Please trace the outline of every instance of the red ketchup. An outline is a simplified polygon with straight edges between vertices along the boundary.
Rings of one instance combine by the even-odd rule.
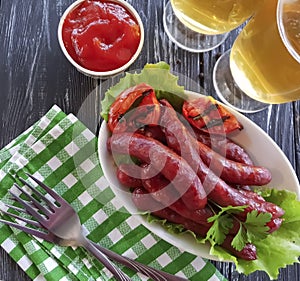
[[[64,22],[62,30],[62,36],[65,47],[72,58],[80,65],[92,71],[108,71],[116,69],[127,63],[135,53],[139,45],[140,39],[140,29],[138,24],[134,17],[121,5],[110,1],[96,0],[86,0],[77,6],[68,14]]]

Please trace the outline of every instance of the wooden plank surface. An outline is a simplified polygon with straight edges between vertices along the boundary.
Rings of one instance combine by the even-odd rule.
[[[65,9],[73,1],[69,0],[0,0],[0,117],[0,149],[7,144],[46,113],[53,104],[57,104],[67,113],[72,112],[89,121],[91,129],[95,131],[99,120],[100,100],[102,87],[107,82],[85,77],[73,68],[64,57],[59,47],[57,39],[57,27],[59,19]],[[166,0],[130,0],[129,2],[138,10],[145,27],[145,43],[142,53],[130,70],[141,69],[147,62],[154,63],[163,60],[170,64],[173,71],[187,76],[193,81],[191,88],[202,86],[208,94],[215,96],[212,80],[213,67],[220,54],[229,49],[236,35],[239,30],[232,32],[226,41],[218,48],[210,52],[199,54],[190,53],[176,47],[168,38],[163,29],[162,16]],[[295,169],[299,178],[300,172],[300,101],[292,103],[272,106],[267,110],[260,113],[247,115],[272,137],[282,149]],[[0,280],[6,281],[25,280],[30,280],[2,249],[0,250]],[[217,267],[229,280],[254,281],[268,280],[264,273],[255,273],[248,276],[244,276],[237,273],[232,264],[213,262]],[[297,264],[280,271],[279,281],[299,280],[300,268]]]

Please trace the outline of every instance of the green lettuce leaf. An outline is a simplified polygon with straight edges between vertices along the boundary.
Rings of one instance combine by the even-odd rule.
[[[141,83],[145,83],[153,87],[155,91],[156,95],[158,99],[166,98],[173,106],[176,110],[181,109],[183,101],[185,97],[184,91],[184,87],[178,85],[178,77],[174,75],[170,72],[170,66],[164,62],[160,62],[155,64],[146,64],[140,73],[127,73],[117,84],[113,86],[105,93],[105,97],[101,102],[101,115],[107,122],[109,109],[111,105],[119,94],[130,87],[137,85]]]
[[[284,209],[285,213],[283,217],[284,220],[280,228],[265,239],[253,243],[257,248],[258,259],[254,261],[248,262],[239,259],[236,263],[238,271],[247,274],[249,274],[257,270],[262,270],[266,272],[271,279],[277,279],[279,273],[279,269],[291,264],[299,262],[298,258],[300,255],[300,203],[297,199],[296,194],[288,191],[271,189],[269,193],[265,198],[267,201],[272,202]]]

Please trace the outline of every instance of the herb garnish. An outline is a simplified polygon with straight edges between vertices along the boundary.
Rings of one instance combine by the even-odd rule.
[[[213,223],[206,235],[206,240],[210,241],[211,245],[221,245],[224,241],[230,230],[234,226],[234,221],[240,224],[239,230],[235,236],[231,243],[232,247],[239,251],[243,249],[247,243],[250,243],[259,239],[263,239],[267,237],[269,229],[266,225],[271,219],[272,215],[269,213],[260,213],[256,210],[247,213],[247,217],[244,222],[238,219],[235,215],[236,214],[244,211],[247,206],[227,206],[225,207],[217,206],[219,210],[215,215],[209,218],[207,221]]]

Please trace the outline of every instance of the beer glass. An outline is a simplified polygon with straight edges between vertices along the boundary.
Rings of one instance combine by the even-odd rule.
[[[261,110],[272,104],[277,104],[289,102],[300,99],[300,0],[266,0],[258,12],[251,18],[249,22],[238,36],[230,51],[224,54],[217,62],[214,71],[213,77],[214,83],[217,93],[222,101],[232,106],[236,109],[242,112],[256,112]]]
[[[191,52],[202,52],[212,50],[221,44],[226,38],[229,32],[242,24],[252,15],[263,0],[172,0],[166,5],[163,20],[165,31],[171,40],[180,47]]]

